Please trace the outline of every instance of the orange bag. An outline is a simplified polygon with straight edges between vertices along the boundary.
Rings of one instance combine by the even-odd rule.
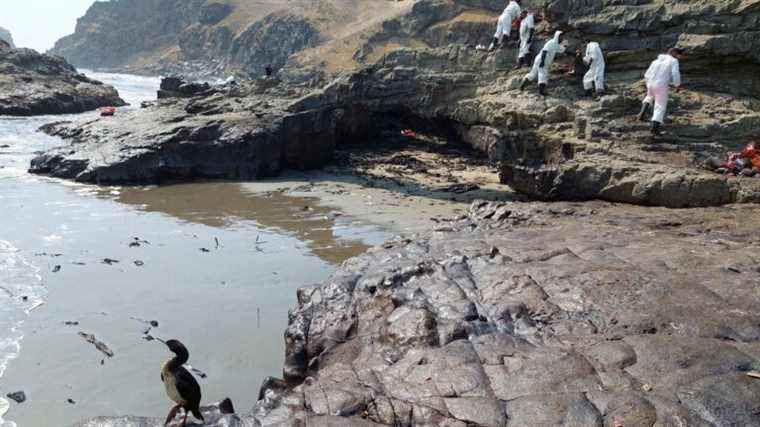
[[[742,151],[742,156],[748,158],[753,158],[757,155],[757,151],[754,144],[748,144]]]
[[[754,167],[758,169],[760,169],[760,154],[756,154],[751,158],[751,162]]]

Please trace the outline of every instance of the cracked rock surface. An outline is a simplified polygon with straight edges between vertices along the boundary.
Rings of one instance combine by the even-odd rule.
[[[745,373],[760,366],[760,325],[756,250],[760,240],[751,232],[755,207],[686,211],[648,210],[598,203],[579,205],[531,205],[475,203],[469,214],[426,236],[394,241],[347,262],[326,283],[301,289],[287,329],[284,379],[265,382],[253,414],[263,426],[304,421],[316,416],[342,416],[349,422],[391,425],[505,426],[546,425],[760,425],[760,382]]]

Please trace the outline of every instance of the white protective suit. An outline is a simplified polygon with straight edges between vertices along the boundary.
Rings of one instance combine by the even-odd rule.
[[[526,17],[522,21],[520,27],[520,45],[518,54],[518,58],[524,58],[529,54],[530,50],[530,46],[529,39],[531,36],[531,32],[535,27],[535,18],[533,13],[528,13]]]
[[[511,33],[512,25],[513,21],[521,15],[521,7],[516,1],[512,0],[504,10],[498,20],[497,29],[494,38],[500,39],[504,36],[509,37]]]
[[[557,53],[563,53],[566,47],[560,44],[560,37],[563,31],[556,31],[553,39],[547,41],[543,48],[535,58],[532,69],[525,77],[526,80],[533,81],[537,79],[539,84],[547,84],[549,77],[549,71],[552,64]],[[540,65],[543,54],[543,52],[546,52],[546,56],[543,68]]]
[[[585,55],[583,59],[586,64],[590,64],[589,69],[584,76],[583,81],[583,86],[586,91],[595,88],[598,92],[604,90],[605,63],[602,51],[598,43],[596,42],[588,42]]]
[[[650,104],[654,101],[654,107],[652,120],[663,124],[667,109],[669,88],[671,83],[675,86],[680,86],[681,82],[679,60],[668,54],[662,54],[654,61],[653,61],[645,74],[647,89],[647,95],[643,102]]]

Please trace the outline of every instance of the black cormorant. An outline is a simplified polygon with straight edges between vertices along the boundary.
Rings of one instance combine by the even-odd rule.
[[[182,366],[189,360],[189,353],[186,347],[182,343],[177,340],[170,340],[163,343],[176,355],[163,364],[161,371],[161,379],[165,386],[166,392],[170,399],[176,403],[168,415],[165,425],[168,425],[178,412],[180,408],[184,408],[185,414],[182,426],[186,425],[188,414],[190,411],[199,420],[204,421],[199,407],[201,400],[201,390],[199,385],[190,372]]]

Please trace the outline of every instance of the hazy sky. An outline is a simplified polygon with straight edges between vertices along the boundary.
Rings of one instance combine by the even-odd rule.
[[[77,18],[81,17],[95,0],[0,0],[0,26],[10,30],[16,45],[22,47],[30,47],[40,51],[45,51],[53,46],[56,40],[63,36],[73,33]]]

